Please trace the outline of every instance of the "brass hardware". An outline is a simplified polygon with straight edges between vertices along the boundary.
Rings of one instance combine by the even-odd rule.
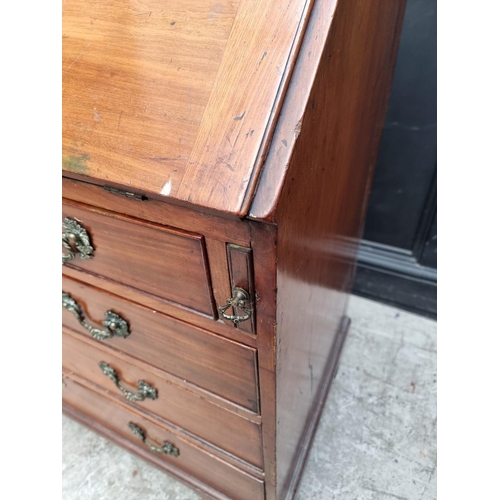
[[[154,400],[157,399],[157,390],[152,386],[141,380],[138,381],[138,391],[135,393],[122,386],[120,379],[115,369],[106,363],[101,361],[98,365],[106,376],[109,377],[116,386],[123,394],[127,400],[132,402],[143,401],[147,398]]]
[[[177,457],[180,455],[179,449],[173,444],[167,441],[164,441],[161,447],[159,447],[152,443],[148,442],[145,432],[137,425],[130,421],[128,425],[134,435],[138,436],[147,447],[154,453],[170,455]]]
[[[74,219],[65,218],[63,222],[63,228],[65,231],[62,235],[62,244],[68,251],[68,253],[62,255],[62,262],[63,266],[67,262],[75,259],[77,253],[81,259],[90,259],[93,255],[94,249],[91,245],[90,238],[86,230]]]
[[[119,315],[111,311],[106,311],[104,320],[102,324],[105,329],[96,328],[85,321],[85,316],[82,307],[68,294],[62,291],[62,306],[74,315],[81,325],[97,340],[105,340],[115,336],[126,338],[130,333],[128,323]]]
[[[237,327],[239,323],[248,320],[252,314],[252,310],[248,307],[244,305],[250,303],[250,297],[247,291],[239,287],[234,287],[232,291],[233,296],[226,301],[226,305],[219,307],[219,311],[223,318],[232,321]],[[224,313],[232,306],[233,315],[229,315]],[[245,314],[242,316],[237,315],[237,309],[241,309]]]
[[[137,200],[144,201],[149,200],[146,196],[135,193],[122,190],[113,187],[107,186],[103,186],[103,189],[111,193],[129,198],[132,198]]]

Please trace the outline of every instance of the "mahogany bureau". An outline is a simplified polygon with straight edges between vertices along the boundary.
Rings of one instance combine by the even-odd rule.
[[[335,374],[348,325],[345,312],[388,95],[404,8],[401,0],[63,0],[63,294],[63,411],[190,485],[210,499],[273,500],[293,498],[330,383]]]

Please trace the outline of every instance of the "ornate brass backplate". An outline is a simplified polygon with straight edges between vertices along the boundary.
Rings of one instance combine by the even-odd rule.
[[[93,257],[94,248],[92,247],[89,234],[78,221],[66,217],[63,222],[63,227],[64,231],[62,235],[62,245],[67,251],[67,253],[62,255],[62,265],[76,258],[77,253],[81,259],[89,259]]]
[[[111,311],[106,311],[104,319],[102,323],[103,328],[98,328],[93,326],[85,321],[85,315],[82,308],[69,294],[62,292],[62,307],[72,313],[81,325],[97,340],[105,340],[115,336],[126,338],[130,333],[130,329],[127,321],[117,314]]]

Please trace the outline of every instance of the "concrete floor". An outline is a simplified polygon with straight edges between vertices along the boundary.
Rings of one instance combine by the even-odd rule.
[[[349,311],[352,321],[338,375],[332,386],[297,495],[295,500],[430,500],[436,498],[436,322],[358,297],[351,297]],[[63,417],[63,500],[199,500],[199,496],[182,484],[66,417]]]

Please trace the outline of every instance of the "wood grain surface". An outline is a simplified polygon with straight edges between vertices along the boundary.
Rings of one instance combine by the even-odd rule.
[[[250,222],[250,226],[254,261],[254,282],[256,293],[255,307],[256,311],[255,321],[257,333],[259,380],[261,399],[262,431],[263,440],[266,500],[276,500],[276,488],[277,484],[276,467],[276,434],[277,424],[276,375],[276,351],[277,347],[276,326],[276,303],[278,290],[276,281],[277,235],[277,229],[276,225]]]
[[[238,2],[228,0],[200,2],[193,0],[170,0],[167,5],[163,0],[114,0],[103,2],[64,0],[63,9],[63,170],[136,188],[168,195],[167,190],[177,189],[181,181],[198,132],[236,14]]]
[[[277,268],[277,420],[277,471],[278,499],[292,498],[295,485],[297,453],[306,444],[301,440],[307,427],[314,424],[310,414],[329,368],[329,355],[341,329],[354,271],[357,244],[361,236],[364,215],[386,109],[405,4],[400,0],[338,0],[333,19],[301,123],[301,131],[296,141],[279,199],[276,216],[278,227]]]
[[[258,383],[256,379],[256,350],[251,348],[197,328],[151,309],[125,300],[113,295],[68,278],[63,278],[63,291],[70,294],[84,310],[88,322],[97,326],[102,323],[106,310],[111,310],[124,318],[130,326],[130,335],[125,338],[116,337],[103,341],[105,344],[146,362],[193,384],[222,397],[257,414],[259,408]],[[63,324],[83,335],[89,335],[87,331],[81,326],[71,312],[63,310]]]
[[[86,1],[66,0],[63,4],[63,171],[70,176],[115,184],[206,208],[241,215],[248,190],[253,189],[270,130],[269,126],[278,112],[285,86],[311,6],[311,0],[290,0],[286,2],[270,2],[266,0],[197,2],[193,0],[174,0],[165,5],[161,0],[114,0],[105,3]]]
[[[158,396],[155,400],[148,398],[134,404],[138,409],[147,411],[183,428],[193,434],[257,467],[262,468],[262,458],[260,425],[227,410],[197,393],[189,390],[186,386],[180,383],[176,384],[165,378],[161,373],[148,369],[148,365],[115,351],[103,344],[68,330],[63,331],[63,368],[77,374],[125,399],[121,392],[115,385],[102,371],[98,364],[102,361],[111,366],[117,373],[122,384],[130,391],[137,393],[137,383],[141,379],[156,389]]]
[[[89,229],[96,245],[96,259],[63,267],[65,288],[83,307],[91,323],[99,322],[108,308],[123,315],[132,327],[128,339],[110,338],[101,350],[67,311],[62,316],[71,337],[85,343],[88,361],[105,352],[129,384],[147,372],[162,394],[177,394],[178,404],[167,409],[148,401],[139,414],[135,405],[124,405],[111,385],[108,392],[77,385],[74,394],[66,395],[67,411],[160,466],[175,473],[213,498],[260,500],[282,500],[292,500],[346,334],[346,308],[389,91],[405,4],[404,0],[292,0],[205,1],[173,0],[167,5],[157,0],[111,0],[101,4],[65,0],[63,56],[63,171],[67,205],[85,226],[90,212]],[[151,456],[123,430],[132,413],[158,443],[166,438],[188,443],[182,461]],[[218,318],[217,308],[226,301],[236,281],[253,289],[254,321],[239,328]],[[228,429],[201,428],[204,417],[216,420],[231,411]],[[119,187],[149,198],[145,202],[104,192],[103,186]],[[206,400],[199,416],[191,396],[181,390]],[[70,351],[71,369],[77,371],[79,348]],[[90,370],[85,376],[98,383],[98,373]],[[257,447],[254,434],[258,428],[263,441]],[[219,460],[221,449],[228,450],[227,460]],[[196,442],[183,426],[204,440]],[[209,453],[208,441],[220,447]],[[101,266],[98,255],[108,254]],[[249,436],[252,444],[242,451]],[[234,432],[243,434],[230,442]]]
[[[250,236],[248,226],[244,221],[221,214],[216,215],[177,205],[150,198],[144,201],[129,198],[108,192],[102,186],[63,177],[62,184],[63,198],[86,204],[90,203],[94,206],[123,214],[196,233],[203,234],[205,237],[225,242],[230,242],[243,246],[249,246]]]
[[[198,234],[185,232],[138,219],[128,218],[118,214],[83,205],[63,203],[63,217],[78,220],[91,237],[91,243],[94,249],[93,258],[83,260],[77,257],[67,265],[101,276],[130,287],[214,318],[215,314],[209,272],[206,257],[203,237]]]
[[[150,461],[167,472],[172,472],[191,483],[190,478],[195,478],[194,485],[208,492],[211,497],[223,500],[264,500],[263,478],[251,475],[215,456],[186,435],[182,434],[182,429],[160,425],[153,419],[129,406],[125,406],[117,399],[97,389],[91,390],[65,376],[64,380],[66,385],[63,389],[63,410],[96,429],[107,437],[112,439]],[[153,454],[141,441],[138,437],[132,434],[128,425],[130,421],[146,431],[147,440],[160,447],[165,440],[178,447],[180,453],[178,457],[160,454]]]

